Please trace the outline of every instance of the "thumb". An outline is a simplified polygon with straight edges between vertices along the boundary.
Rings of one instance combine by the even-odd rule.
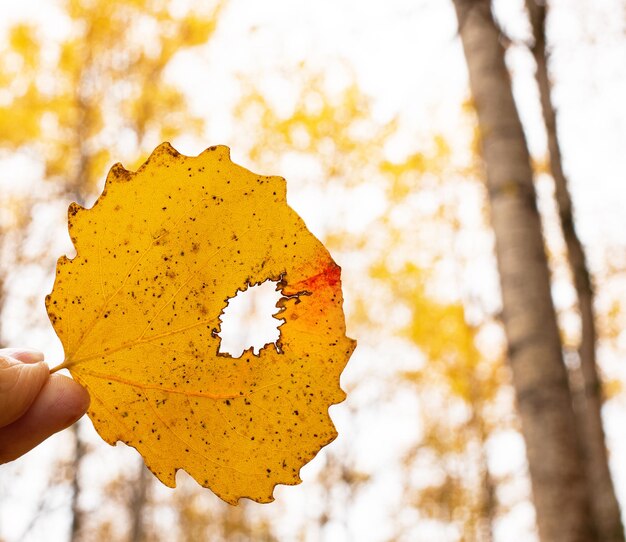
[[[0,427],[6,426],[19,418],[26,412],[37,396],[49,376],[49,367],[42,361],[43,353],[20,350],[10,350],[0,350]]]

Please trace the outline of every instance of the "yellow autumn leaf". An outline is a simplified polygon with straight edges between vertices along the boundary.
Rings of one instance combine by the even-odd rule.
[[[337,436],[327,409],[345,398],[338,379],[356,343],[345,335],[339,267],[286,202],[285,179],[257,175],[231,162],[227,146],[211,147],[196,157],[183,156],[164,142],[136,172],[127,171],[119,164],[112,167],[102,195],[91,209],[69,205],[69,230],[78,254],[72,259],[60,257],[53,291],[46,300],[49,317],[65,349],[65,361],[52,371],[66,368],[91,394],[90,418],[99,434],[111,445],[120,440],[137,449],[152,472],[166,485],[174,488],[176,470],[183,469],[230,504],[245,496],[258,502],[271,502],[275,484],[299,484],[299,469]],[[277,318],[284,319],[277,344],[266,345],[256,356],[251,349],[238,358],[219,352],[220,314],[237,291],[269,279],[278,282],[282,293]]]

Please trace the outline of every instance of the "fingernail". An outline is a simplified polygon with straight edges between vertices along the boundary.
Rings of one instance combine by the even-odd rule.
[[[28,349],[24,348],[14,349],[10,348],[6,349],[0,350],[0,355],[18,360],[24,363],[38,363],[44,361],[44,354],[40,351],[32,349]]]

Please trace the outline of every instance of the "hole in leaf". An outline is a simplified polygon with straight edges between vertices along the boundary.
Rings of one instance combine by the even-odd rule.
[[[221,339],[220,346],[218,352],[233,357],[240,357],[244,351],[252,347],[255,354],[259,353],[260,349],[267,344],[275,344],[281,335],[278,328],[284,321],[272,317],[280,311],[275,305],[283,296],[280,291],[276,291],[277,281],[268,280],[260,284],[252,286],[244,291],[239,290],[234,297],[228,299],[228,303],[221,317],[221,329],[218,335]]]

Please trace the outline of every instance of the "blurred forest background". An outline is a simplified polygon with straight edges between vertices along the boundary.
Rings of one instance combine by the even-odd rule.
[[[106,446],[86,418],[21,459],[0,469],[0,541],[294,540],[311,541],[624,541],[620,504],[626,503],[626,211],[626,107],[626,3],[622,0],[422,0],[289,2],[150,0],[31,0],[0,6],[0,346],[30,346],[44,350],[51,366],[62,360],[62,350],[46,318],[43,300],[51,288],[56,257],[73,251],[66,229],[66,209],[71,200],[90,207],[101,190],[107,169],[117,161],[134,170],[161,141],[170,141],[179,152],[193,156],[214,143],[231,146],[233,160],[257,172],[287,177],[289,201],[342,266],[349,335],[360,343],[341,380],[349,399],[330,410],[341,436],[303,469],[300,487],[278,487],[271,506],[247,502],[231,508],[180,471],[177,490],[162,487],[127,446]],[[249,304],[236,340],[253,344],[258,320],[273,310],[260,301]]]

